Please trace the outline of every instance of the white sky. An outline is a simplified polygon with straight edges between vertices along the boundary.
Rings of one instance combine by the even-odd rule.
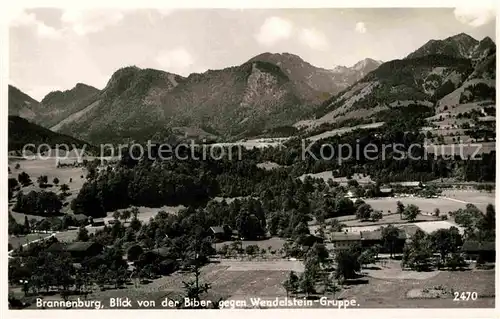
[[[102,89],[114,71],[128,65],[155,68],[186,76],[192,73],[238,65],[263,52],[290,52],[298,55],[311,64],[326,68],[332,68],[336,65],[351,65],[367,57],[385,61],[402,58],[431,39],[441,39],[464,32],[479,40],[489,35],[495,41],[495,11],[482,9],[425,8],[381,9],[339,9],[203,9],[183,10],[133,9],[42,9],[18,10],[12,17],[9,35],[9,74],[10,82],[34,98],[40,100],[50,91],[70,89],[79,81]]]

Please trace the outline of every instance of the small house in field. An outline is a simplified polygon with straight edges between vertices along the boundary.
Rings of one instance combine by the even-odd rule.
[[[94,218],[92,221],[92,226],[95,227],[101,226],[105,226],[104,218]]]
[[[222,226],[214,226],[210,227],[210,231],[211,235],[214,239],[218,241],[222,241],[231,240],[233,233],[232,229],[229,226],[226,225]]]
[[[470,240],[464,242],[462,248],[462,252],[466,255],[468,259],[476,260],[480,260],[486,262],[495,262],[496,249],[495,248],[495,241],[482,242]]]
[[[93,242],[74,242],[65,247],[65,251],[70,253],[71,256],[76,260],[82,260],[88,258],[94,257],[98,255],[102,252],[104,248],[101,244]]]

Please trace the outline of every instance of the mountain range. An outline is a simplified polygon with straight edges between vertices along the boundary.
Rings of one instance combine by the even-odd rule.
[[[460,104],[460,97],[466,89],[473,85],[481,83],[495,91],[496,65],[496,44],[488,37],[479,41],[463,33],[442,40],[431,40],[403,59],[390,61],[384,63],[347,89],[325,101],[315,112],[312,118],[295,123],[296,128],[309,128],[330,123],[340,123],[354,119],[368,122],[387,120],[377,115],[383,114],[390,115],[390,109],[417,105],[432,108],[434,112],[441,112],[444,104],[449,104],[448,100],[452,97],[453,108]],[[484,96],[473,97],[476,101],[492,101],[491,93]]]
[[[489,38],[478,41],[464,33],[442,40],[431,40],[403,59],[384,62],[368,59],[363,60],[350,67],[339,66],[329,69],[315,67],[298,56],[290,53],[263,53],[238,66],[192,74],[186,77],[155,69],[143,69],[133,66],[125,67],[116,71],[102,90],[80,83],[70,90],[52,92],[38,102],[14,87],[9,86],[9,115],[17,115],[52,130],[95,143],[122,142],[126,140],[144,140],[152,138],[162,138],[174,131],[188,130],[225,139],[247,133],[260,132],[266,129],[294,125],[299,128],[313,127],[325,123],[334,123],[353,118],[373,119],[379,113],[391,108],[419,104],[438,108],[442,99],[456,90],[464,90],[470,81],[480,81],[494,86],[496,59],[496,44]]]

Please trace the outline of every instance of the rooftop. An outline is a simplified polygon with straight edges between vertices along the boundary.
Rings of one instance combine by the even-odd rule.
[[[332,232],[330,236],[330,239],[332,242],[337,241],[356,241],[361,240],[361,236],[360,233],[348,232]]]
[[[215,234],[224,234],[225,232],[223,227],[221,226],[213,226],[209,228],[211,229],[210,230]]]
[[[91,241],[87,242],[74,242],[70,244],[66,247],[66,251],[75,251],[73,252],[82,251],[86,251],[91,247],[95,245],[100,245],[100,244],[93,242],[89,242]]]

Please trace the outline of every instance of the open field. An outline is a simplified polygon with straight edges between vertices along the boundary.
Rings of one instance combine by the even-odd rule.
[[[401,266],[401,262],[396,260],[387,259],[382,262],[377,262],[379,263],[369,266],[376,266],[370,268],[368,267],[362,270],[362,273],[370,277],[380,279],[389,279],[410,280],[408,279],[417,280],[430,280],[441,272],[437,270],[422,272],[407,270],[402,270]]]
[[[473,204],[483,211],[485,211],[488,204],[492,204],[495,205],[495,193],[494,191],[490,193],[489,192],[474,190],[468,190],[452,189],[450,190],[443,190],[441,196],[453,201],[464,202],[464,204],[469,203]]]
[[[466,203],[448,199],[446,198],[433,198],[411,197],[387,197],[389,198],[366,199],[365,202],[370,205],[376,210],[380,210],[386,212],[390,209],[392,213],[396,211],[398,201],[402,202],[405,206],[411,204],[417,205],[420,209],[422,213],[428,213],[430,214],[434,212],[435,208],[439,208],[442,213],[446,213],[450,211],[454,211],[461,208],[465,208]],[[484,207],[487,205],[485,203]]]
[[[278,260],[274,261],[242,261],[226,259],[220,261],[220,266],[228,267],[225,271],[292,271],[300,273],[304,271],[304,266],[302,261]]]
[[[56,176],[59,180],[59,184],[67,184],[70,188],[70,192],[75,191],[79,191],[86,179],[80,177],[85,175],[85,170],[81,167],[68,167],[56,168],[56,158],[44,160],[39,159],[33,160],[26,160],[14,161],[8,164],[12,173],[9,174],[8,178],[16,178],[23,171],[30,175],[29,176],[34,184],[22,189],[28,191],[32,189],[38,189],[38,185],[36,185],[36,179],[42,175],[47,175],[49,184],[51,184],[53,180]],[[16,163],[20,163],[20,168],[16,169],[14,168]],[[72,177],[72,183],[68,182]],[[55,186],[49,189],[49,190],[55,188]]]
[[[409,280],[369,278],[369,284],[352,285],[343,292],[341,296],[345,299],[355,299],[361,308],[467,308],[494,307],[495,301],[495,270],[490,271],[472,271],[440,272],[428,280]],[[452,296],[447,298],[427,299],[416,299],[407,297],[407,293],[414,289],[430,289],[437,286],[441,286],[459,292],[478,292],[478,300],[460,301],[454,301]]]
[[[259,265],[253,266],[256,270],[247,269],[243,270],[228,270],[234,265],[223,263],[220,264],[214,263],[204,266],[201,270],[200,283],[208,282],[211,284],[211,291],[201,299],[217,300],[222,297],[227,299],[234,295],[255,296],[285,296],[286,292],[282,286],[283,281],[287,278],[290,270],[266,270],[267,261]],[[105,291],[97,291],[88,298],[100,300],[109,308],[109,298],[122,296],[134,299],[148,299],[155,300],[158,305],[165,297],[172,298],[179,298],[183,291],[183,281],[194,279],[193,275],[188,273],[176,272],[171,275],[162,277],[146,285],[140,285],[139,287],[129,286],[125,289],[112,289]],[[134,308],[138,308],[136,304]]]
[[[464,228],[460,226],[459,226],[453,222],[445,220],[446,221],[432,221],[416,223],[414,225],[418,227],[426,233],[431,233],[437,230],[442,229],[449,229],[450,227],[454,227],[458,228],[459,232],[463,234],[464,230]]]
[[[407,223],[408,221],[400,218],[399,214],[385,214],[381,220],[375,222],[369,221],[364,222],[357,220],[350,220],[342,222],[344,223],[348,226],[359,226],[380,225],[394,223]],[[415,221],[419,222],[422,221],[432,221],[436,220],[436,218],[432,216],[430,216],[419,214],[416,219]]]
[[[178,206],[164,206],[156,208],[140,206],[141,207],[137,207],[139,212],[136,218],[142,222],[148,222],[150,219],[155,217],[160,211],[164,211],[170,214],[176,214],[180,209],[186,208],[182,205]],[[112,212],[107,212],[107,216],[104,219],[105,223],[109,223],[109,221],[114,219],[112,215],[114,211],[110,211]],[[125,209],[118,209],[117,211],[131,210],[133,207],[129,207]]]

